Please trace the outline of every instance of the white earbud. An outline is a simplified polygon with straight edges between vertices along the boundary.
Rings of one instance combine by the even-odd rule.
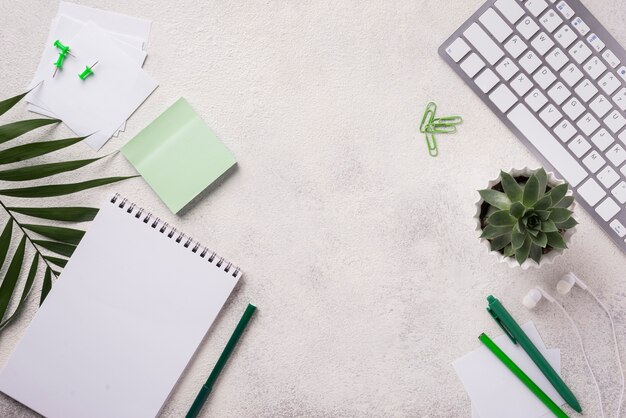
[[[555,301],[555,299],[543,289],[539,287],[535,287],[529,291],[523,299],[522,303],[526,308],[530,309],[534,309],[542,298],[544,298],[553,304]]]
[[[560,294],[564,295],[570,292],[574,285],[578,285],[582,290],[588,290],[588,287],[577,276],[570,272],[562,276],[562,277],[557,284],[556,289]]]

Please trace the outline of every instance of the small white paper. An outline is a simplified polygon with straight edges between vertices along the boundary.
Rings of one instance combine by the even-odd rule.
[[[464,386],[472,402],[473,407],[480,418],[499,418],[505,416],[509,418],[519,418],[540,417],[549,412],[548,408],[513,374],[486,347],[482,346],[454,362],[453,366]],[[563,405],[565,402],[524,350],[518,345],[513,344],[508,336],[503,335],[493,340],[557,405]],[[547,356],[547,351],[533,323],[529,321],[521,327],[543,355]]]

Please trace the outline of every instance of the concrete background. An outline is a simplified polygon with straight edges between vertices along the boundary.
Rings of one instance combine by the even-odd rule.
[[[102,153],[116,150],[180,96],[186,97],[239,160],[239,167],[227,180],[200,198],[179,217],[171,214],[141,178],[74,196],[65,202],[97,206],[108,192],[117,191],[157,212],[240,265],[246,274],[164,408],[163,417],[183,416],[249,301],[260,309],[202,412],[205,417],[358,416],[469,417],[470,402],[450,363],[477,346],[479,332],[501,333],[484,309],[486,295],[495,293],[520,321],[533,319],[548,346],[562,348],[563,373],[590,418],[600,416],[596,396],[569,324],[556,308],[543,304],[534,312],[527,312],[519,302],[528,289],[539,283],[552,291],[559,276],[570,269],[582,277],[614,309],[622,350],[626,355],[626,258],[580,207],[576,214],[580,222],[572,247],[555,264],[539,270],[523,271],[495,263],[478,241],[472,218],[477,191],[502,168],[538,165],[536,160],[436,54],[437,47],[481,4],[483,0],[394,1],[138,1],[108,0],[83,3],[154,20],[146,69],[161,85],[129,121],[126,132],[106,145]],[[34,74],[57,2],[0,0],[0,73],[3,98],[22,92]],[[615,411],[619,383],[606,317],[589,296],[578,290],[561,300],[580,326],[609,411]],[[417,128],[427,101],[437,100],[441,114],[462,114],[465,121],[455,136],[441,137],[439,158],[430,158]],[[626,9],[622,0],[586,0],[586,4],[622,44],[626,46]],[[0,335],[0,366],[6,361],[37,309],[39,282],[24,313]],[[130,174],[134,171],[120,154],[83,171],[82,176]],[[32,416],[27,409],[4,396],[0,397],[0,416]],[[92,150],[80,145],[41,160],[92,156]],[[62,126],[30,136],[34,138],[70,136]],[[22,105],[2,118],[4,122],[27,116]]]

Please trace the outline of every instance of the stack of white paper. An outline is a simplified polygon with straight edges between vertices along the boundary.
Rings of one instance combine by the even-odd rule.
[[[35,89],[27,96],[29,110],[62,120],[79,136],[92,135],[84,141],[96,150],[102,147],[110,137],[125,129],[126,121],[158,85],[142,68],[146,57],[151,21],[61,1],[57,16],[53,19],[42,57],[30,87]],[[60,52],[53,44],[57,40],[69,47],[71,55],[67,56],[61,69],[55,73],[55,64]],[[82,81],[79,76],[86,68],[96,64],[91,76]]]
[[[498,359],[484,346],[455,361],[453,365],[465,388],[472,402],[472,418],[535,418],[551,416],[549,409]],[[558,406],[566,403],[527,354],[519,345],[515,345],[507,335],[501,335],[493,340]],[[556,371],[560,374],[561,366],[560,349],[547,349],[533,322],[527,322],[521,327],[535,345]]]

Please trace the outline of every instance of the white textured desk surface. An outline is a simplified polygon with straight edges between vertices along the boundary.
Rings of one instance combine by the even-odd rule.
[[[559,275],[572,269],[612,306],[618,324],[622,351],[626,356],[626,258],[581,208],[576,215],[581,222],[572,247],[551,267],[523,272],[494,262],[477,240],[472,217],[477,191],[503,167],[537,166],[537,161],[437,55],[436,49],[483,1],[387,1],[137,1],[109,0],[84,3],[154,20],[146,69],[161,85],[130,120],[126,132],[108,143],[103,152],[116,150],[176,99],[184,95],[238,158],[239,170],[180,216],[171,215],[141,178],[111,187],[164,216],[241,265],[246,274],[163,410],[163,417],[183,416],[217,358],[249,300],[260,309],[205,406],[204,417],[373,416],[469,417],[470,403],[450,363],[477,346],[479,332],[501,333],[484,309],[487,294],[496,294],[520,321],[534,320],[548,346],[562,348],[564,378],[578,395],[587,417],[600,416],[594,390],[568,323],[556,308],[543,303],[535,313],[524,310],[519,301],[529,288],[539,283],[552,291]],[[0,81],[2,99],[23,91],[34,73],[57,2],[0,0]],[[606,318],[589,296],[578,290],[562,301],[580,325],[608,407],[614,411],[619,385]],[[440,157],[429,158],[417,127],[426,102],[435,99],[442,114],[462,114],[465,121],[457,135],[440,138]],[[626,8],[622,0],[586,0],[587,5],[622,44],[626,44]],[[38,294],[33,294],[27,310],[0,337],[0,365],[5,363],[36,310]],[[92,175],[133,172],[120,154],[94,168]],[[33,413],[2,395],[0,416],[29,416]],[[101,188],[72,198],[71,202],[97,206],[107,191]],[[89,157],[93,152],[79,145],[60,156]],[[4,121],[26,115],[24,108],[2,117]],[[57,139],[68,133],[63,126],[50,131]]]

